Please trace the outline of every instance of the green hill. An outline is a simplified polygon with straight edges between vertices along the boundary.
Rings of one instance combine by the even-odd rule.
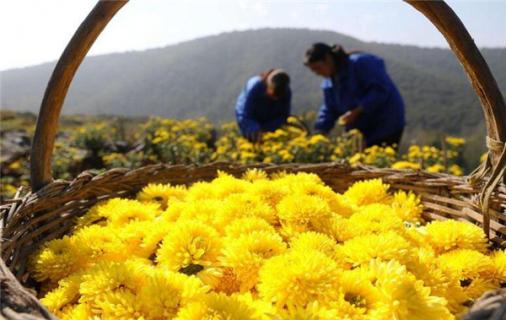
[[[215,122],[233,119],[233,109],[236,97],[242,86],[249,77],[271,67],[281,67],[287,70],[293,78],[294,104],[295,112],[317,110],[321,99],[319,88],[320,79],[309,72],[301,63],[303,54],[310,44],[317,41],[340,43],[347,49],[355,49],[376,53],[385,58],[389,70],[399,87],[406,101],[409,132],[440,131],[468,136],[483,134],[483,116],[478,100],[457,60],[450,50],[365,42],[335,32],[300,29],[262,29],[249,31],[225,33],[161,48],[89,57],[84,61],[72,85],[63,109],[65,113],[100,114],[115,114],[127,116],[156,115],[179,118],[201,116],[206,116]],[[2,90],[1,107],[21,111],[37,111],[47,82],[55,62],[26,68],[1,71]],[[506,91],[506,48],[482,50],[503,91]]]

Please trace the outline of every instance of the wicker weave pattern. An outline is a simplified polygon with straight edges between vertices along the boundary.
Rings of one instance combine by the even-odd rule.
[[[19,279],[26,280],[25,263],[28,256],[42,243],[66,234],[72,226],[74,218],[83,214],[98,201],[118,196],[128,197],[132,196],[148,183],[157,182],[187,185],[197,181],[208,181],[215,177],[220,169],[238,177],[249,168],[261,168],[269,173],[282,171],[291,172],[312,172],[320,176],[322,180],[336,191],[342,192],[354,182],[363,179],[381,178],[395,189],[412,191],[421,196],[425,208],[424,217],[429,220],[440,219],[449,219],[468,220],[481,225],[482,219],[476,196],[479,192],[479,186],[472,187],[461,177],[417,171],[372,168],[364,166],[353,168],[345,164],[334,163],[314,164],[260,165],[238,165],[223,163],[215,163],[210,165],[200,166],[167,165],[161,164],[148,166],[133,170],[121,169],[114,169],[98,175],[88,172],[84,172],[71,182],[63,181],[55,181],[38,192],[27,195],[20,200],[0,207],[0,216],[4,224],[2,248],[2,258]],[[506,186],[501,184],[491,198],[491,221],[492,239],[498,246],[504,246],[506,239],[506,217],[504,213],[506,201]]]

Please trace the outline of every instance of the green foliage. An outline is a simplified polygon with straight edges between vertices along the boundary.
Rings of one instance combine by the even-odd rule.
[[[111,129],[106,123],[99,123],[92,126],[83,127],[78,130],[74,135],[74,143],[76,147],[89,150],[97,153],[103,150],[108,150],[108,145],[112,142]]]
[[[289,117],[286,127],[264,134],[260,143],[251,143],[241,136],[235,122],[216,126],[204,118],[179,120],[156,117],[145,119],[133,119],[84,116],[63,116],[52,159],[52,175],[57,179],[72,179],[85,170],[92,169],[100,171],[113,168],[135,168],[154,163],[187,164],[203,164],[215,161],[222,161],[238,163],[313,163],[335,161],[347,161],[353,165],[360,163],[382,167],[421,169],[437,172],[448,172],[460,176],[466,168],[468,150],[464,140],[459,138],[445,138],[445,134],[437,132],[425,136],[425,143],[410,141],[410,146],[397,153],[392,147],[374,147],[363,150],[362,135],[352,130],[345,134],[336,130],[331,136],[311,135],[306,128],[314,119],[314,113],[307,113],[299,117]],[[29,143],[20,142],[20,137],[27,139],[26,131],[33,127],[35,119],[32,115],[1,112],[13,117],[3,117],[2,123],[17,135],[10,135],[4,130],[0,130],[0,145],[8,147],[0,162],[0,200],[12,197],[19,186],[29,186]]]

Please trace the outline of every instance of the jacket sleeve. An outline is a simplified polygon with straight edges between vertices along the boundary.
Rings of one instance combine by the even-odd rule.
[[[283,109],[283,110],[282,114],[281,114],[264,125],[266,128],[270,128],[274,130],[280,127],[286,123],[287,122],[287,118],[290,116],[291,112],[291,91],[289,91],[287,95],[281,100],[279,102],[279,107]]]
[[[324,103],[320,108],[317,119],[315,124],[315,128],[316,130],[324,133],[328,133],[335,125],[335,123],[338,117],[338,115],[335,111],[331,109]]]
[[[385,104],[389,96],[389,86],[388,88],[389,79],[383,61],[374,57],[363,57],[356,61],[355,70],[360,85],[363,89],[363,93],[359,100],[359,104],[363,109],[366,114],[372,113]]]
[[[315,126],[315,130],[325,133],[328,133],[335,125],[336,120],[340,116],[335,108],[333,108],[330,106],[328,94],[331,94],[331,90],[327,89],[323,89],[323,93],[324,99],[323,103],[320,108],[316,121]]]
[[[260,131],[260,126],[258,122],[253,118],[253,110],[256,98],[256,94],[255,85],[251,88],[245,88],[239,97],[237,101],[236,108],[236,117],[240,130],[243,135],[249,135],[256,132]]]

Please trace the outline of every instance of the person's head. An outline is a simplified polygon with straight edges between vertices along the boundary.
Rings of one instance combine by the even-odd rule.
[[[274,69],[264,74],[264,80],[266,84],[267,88],[267,95],[273,99],[279,99],[284,97],[289,92],[290,78],[288,74],[284,70],[280,69]]]
[[[328,78],[338,73],[340,67],[344,62],[347,57],[346,53],[342,47],[338,45],[331,46],[327,44],[323,43],[314,43],[306,52],[304,60],[304,64],[309,68],[316,74],[320,76]]]

